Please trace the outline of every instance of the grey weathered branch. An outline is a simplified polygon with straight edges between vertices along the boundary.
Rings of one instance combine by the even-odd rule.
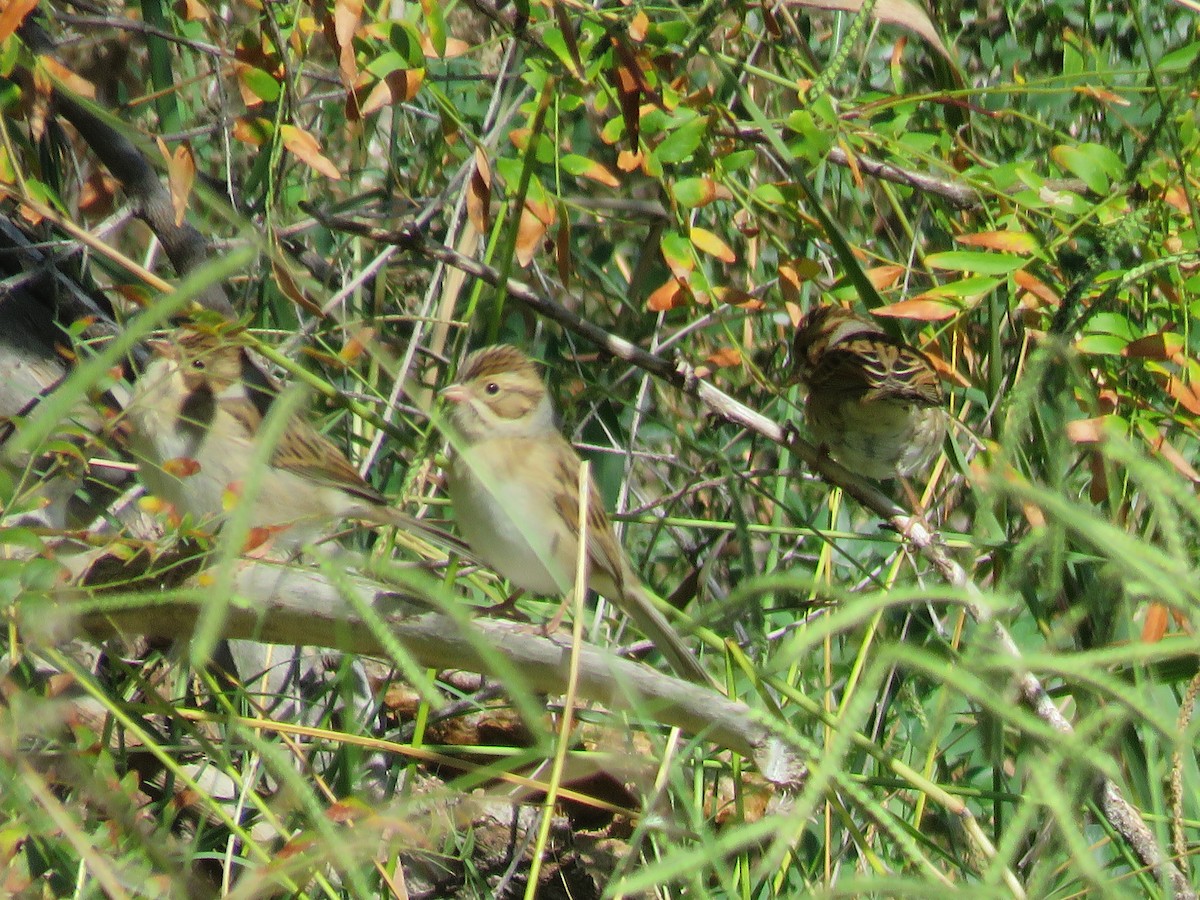
[[[466,622],[429,609],[429,600],[400,597],[393,591],[363,577],[345,577],[335,587],[317,570],[246,560],[239,562],[234,585],[237,596],[254,598],[253,608],[230,605],[221,636],[286,645],[318,645],[362,655],[387,656],[385,645],[357,611],[365,603],[382,617],[390,634],[421,667],[462,668],[488,673],[495,660],[480,647],[505,658],[533,691],[561,693],[566,685],[571,656],[570,646],[511,622],[481,618]],[[761,716],[744,703],[733,701],[708,688],[683,681],[585,644],[579,650],[578,696],[611,709],[634,710],[752,759],[765,778],[780,784],[799,784],[806,771],[798,750],[763,724]],[[54,609],[63,616],[47,616],[44,601],[27,604],[18,611],[23,634],[56,641],[86,633],[94,637],[139,635],[175,639],[192,634],[201,613],[201,601],[185,597],[165,603],[158,594],[94,601],[83,593],[59,598]]]

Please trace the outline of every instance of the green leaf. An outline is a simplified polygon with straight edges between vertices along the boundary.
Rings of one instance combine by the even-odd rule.
[[[1055,162],[1066,171],[1083,180],[1090,190],[1099,194],[1108,193],[1112,180],[1118,180],[1123,176],[1124,167],[1119,157],[1110,149],[1098,144],[1081,144],[1076,146],[1059,145],[1051,150],[1051,155]]]
[[[783,194],[777,186],[770,184],[760,184],[751,192],[750,196],[754,199],[762,203],[769,205],[778,205],[785,203],[785,198]]]
[[[947,251],[926,256],[926,263],[933,268],[956,271],[962,271],[993,275],[1010,273],[1024,266],[1027,261],[1022,257],[1006,254],[971,251]]]
[[[708,126],[707,118],[697,116],[670,132],[667,136],[654,150],[653,155],[661,164],[673,164],[681,162],[691,156],[700,145]]]
[[[421,5],[430,43],[439,57],[445,55],[447,40],[445,22],[442,10],[442,3],[437,0],[421,0]]]
[[[258,98],[267,103],[273,103],[278,99],[281,93],[281,85],[276,79],[262,69],[252,68],[246,68],[241,71],[239,76],[243,84]]]

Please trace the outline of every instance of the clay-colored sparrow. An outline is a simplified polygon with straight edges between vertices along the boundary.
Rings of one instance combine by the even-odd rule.
[[[815,443],[824,448],[846,468],[873,478],[886,479],[909,475],[927,466],[942,444],[947,422],[942,390],[936,371],[926,355],[889,335],[877,324],[841,307],[825,306],[809,312],[799,325],[792,344],[793,380],[806,383],[805,418]]]
[[[264,467],[252,465],[259,433],[277,389],[250,357],[246,349],[230,339],[184,327],[166,341],[152,342],[157,356],[137,381],[126,412],[132,427],[130,445],[145,484],[154,493],[197,520],[219,521],[236,505],[243,494],[254,496],[248,519],[250,526],[282,535],[284,546],[296,547],[318,535],[326,524],[345,518],[361,518],[382,524],[410,525],[411,519],[387,507],[387,499],[364,480],[338,449],[299,415],[290,416]]]
[[[450,417],[458,442],[449,467],[449,494],[461,533],[475,554],[516,586],[543,595],[561,594],[572,587],[578,551],[580,457],[555,426],[550,399],[536,366],[518,349],[502,345],[479,350],[466,360],[456,382],[440,392],[453,406]],[[650,600],[617,541],[594,483],[589,485],[587,512],[587,545],[590,586],[625,610],[683,678],[708,684],[708,676],[688,647]]]

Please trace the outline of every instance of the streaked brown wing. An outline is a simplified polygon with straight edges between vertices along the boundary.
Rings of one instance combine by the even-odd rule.
[[[273,451],[270,462],[276,468],[294,473],[319,485],[333,487],[375,503],[386,503],[386,499],[363,479],[340,451],[333,444],[299,416],[293,416]],[[263,418],[258,407],[248,399],[228,398],[222,401],[222,408],[240,422],[248,434],[258,434]]]
[[[587,520],[587,549],[590,564],[607,575],[623,594],[625,587],[625,569],[623,553],[617,543],[610,523],[604,509],[603,501],[593,479],[589,478]],[[578,486],[580,462],[577,454],[561,436],[555,435],[557,439],[562,441],[566,452],[553,454],[557,460],[558,470],[552,484]],[[580,514],[578,490],[557,491],[553,501],[558,513],[573,532],[577,529]]]
[[[940,382],[929,360],[918,351],[906,345],[882,339],[859,339],[845,342],[835,349],[827,350],[822,356],[810,380],[815,389],[817,385],[840,398],[868,401],[893,400],[924,406],[942,406],[943,400]]]

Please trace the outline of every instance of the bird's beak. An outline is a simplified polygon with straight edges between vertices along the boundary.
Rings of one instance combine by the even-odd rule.
[[[469,395],[467,390],[464,385],[458,384],[452,384],[439,392],[439,396],[456,405],[466,402]]]

